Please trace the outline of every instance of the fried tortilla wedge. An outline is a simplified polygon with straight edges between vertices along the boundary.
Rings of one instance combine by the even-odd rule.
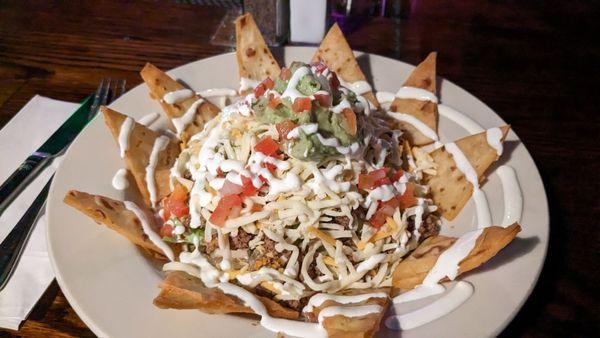
[[[161,136],[158,132],[152,130],[141,124],[135,122],[128,139],[128,148],[125,152],[125,161],[127,168],[132,174],[136,182],[136,184],[147,206],[152,206],[146,176],[146,167],[148,166],[153,147],[156,139]],[[170,194],[170,169],[175,162],[180,152],[179,143],[169,140],[167,146],[159,153],[157,164],[154,171],[154,178],[156,190],[156,197],[158,201]],[[101,109],[104,115],[105,121],[118,145],[121,127],[127,116],[103,106]]]
[[[67,193],[63,199],[64,203],[76,209],[92,219],[98,224],[102,224],[124,236],[131,242],[153,254],[156,258],[166,259],[161,249],[151,242],[148,237],[143,231],[142,226],[140,221],[134,213],[126,208],[123,202],[106,197],[94,195],[79,191],[72,190]]]
[[[344,81],[350,83],[358,81],[366,81],[366,78],[357,62],[352,50],[344,36],[340,28],[336,22],[330,29],[312,59],[313,62],[322,61]],[[380,105],[373,92],[369,91],[362,95],[378,109]]]
[[[377,298],[373,297],[361,302],[346,304],[341,304],[333,300],[327,300],[317,307],[311,312],[305,314],[308,320],[314,322],[318,320],[319,313],[326,308],[334,306],[351,307],[374,305],[381,306],[381,311],[363,316],[350,318],[342,315],[338,315],[324,318],[322,324],[328,334],[328,337],[345,338],[364,338],[373,337],[379,329],[381,321],[390,303],[389,297],[381,298]],[[380,292],[390,294],[390,288],[381,288],[379,289],[349,289],[335,296],[351,296],[360,294]]]
[[[240,78],[247,78],[257,81],[261,81],[268,77],[275,79],[281,71],[280,67],[270,51],[258,27],[251,14],[247,13],[237,18],[235,22],[236,30],[236,53],[239,75]]]
[[[154,300],[154,304],[159,308],[186,309],[197,309],[209,313],[246,313],[250,314],[254,313],[250,308],[242,304],[240,300],[233,296],[225,294],[217,288],[209,288],[204,285],[200,279],[182,271],[170,271],[163,282],[160,286],[161,290],[159,294]],[[287,308],[272,300],[265,297],[257,296],[259,300],[263,303],[271,316],[279,318],[292,319],[296,319],[300,316],[297,311]]]
[[[395,98],[390,107],[390,111],[404,113],[412,116],[421,121],[437,133],[438,117],[438,112],[437,103],[412,99],[407,99]],[[431,52],[424,61],[417,66],[402,86],[414,87],[426,90],[436,94],[436,60],[437,52]],[[424,135],[413,126],[406,122],[394,120],[398,128],[404,130],[406,135],[413,145],[420,146],[428,144],[433,142],[433,140]]]
[[[142,77],[149,89],[151,97],[159,101],[164,111],[175,127],[183,129],[177,131],[182,141],[187,142],[189,138],[202,130],[205,123],[214,117],[219,113],[220,109],[209,101],[201,98],[197,93],[191,97],[180,102],[169,104],[163,100],[164,95],[168,93],[184,89],[184,86],[170,77],[165,73],[154,65],[147,63],[140,73]],[[189,114],[193,114],[193,118],[188,118]]]
[[[473,192],[473,186],[466,178],[464,174],[458,169],[452,155],[442,147],[431,152],[430,155],[437,166],[436,175],[426,175],[425,182],[430,186],[433,201],[439,208],[445,218],[452,221],[459,213],[470,198]],[[483,180],[485,172],[499,157],[496,150],[487,143],[486,132],[471,135],[458,140],[455,143],[463,153],[477,173],[480,182]],[[511,126],[507,125],[500,128],[502,132],[502,141],[503,143]]]
[[[454,243],[458,238],[448,237],[438,235],[428,238],[419,245],[407,258],[400,262],[393,274],[392,284],[394,288],[394,294],[401,290],[408,290],[412,289],[423,282],[428,273],[432,269],[440,255]],[[505,228],[498,226],[493,226],[485,228],[477,240],[474,247],[465,259],[462,260],[459,265],[459,274],[472,270],[486,262],[494,256],[502,249],[508,245],[516,236],[521,229],[519,224],[515,223]]]

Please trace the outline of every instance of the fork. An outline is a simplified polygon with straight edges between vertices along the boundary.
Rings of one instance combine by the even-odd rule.
[[[6,286],[12,275],[23,252],[24,247],[27,242],[37,220],[41,214],[41,210],[45,205],[51,183],[54,176],[53,174],[32,204],[0,245],[0,292]],[[109,103],[113,101],[124,93],[126,88],[126,81],[123,79],[114,81],[109,78],[101,81],[94,95],[94,100],[91,106],[88,115],[90,121],[96,116],[101,106]]]

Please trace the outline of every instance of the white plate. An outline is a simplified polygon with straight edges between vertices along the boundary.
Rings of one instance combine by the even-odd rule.
[[[91,220],[62,202],[64,194],[71,188],[122,200],[125,196],[111,187],[112,175],[124,165],[119,156],[118,149],[102,118],[98,118],[85,129],[69,149],[54,179],[47,206],[48,224],[48,248],[58,282],[70,303],[85,323],[99,336],[122,337],[273,337],[258,325],[256,320],[229,315],[211,315],[193,310],[160,310],[152,305],[152,299],[157,295],[161,272],[123,237]],[[461,337],[478,337],[496,335],[507,325],[525,301],[535,284],[544,260],[549,236],[549,219],[545,192],[539,173],[531,157],[515,133],[511,130],[501,162],[516,168],[524,195],[523,230],[510,246],[481,268],[463,277],[475,286],[475,294],[456,311],[427,325],[400,333],[381,328],[380,336],[405,338],[432,336]],[[237,67],[234,54],[230,53],[197,61],[172,70],[169,74],[184,81],[196,90],[218,87],[238,88]],[[465,113],[486,128],[503,125],[504,121],[481,101],[447,80],[441,80],[441,101]],[[362,68],[371,76],[375,89],[395,92],[414,67],[408,64],[380,56],[363,54],[359,58]],[[141,84],[112,104],[112,108],[136,118],[161,110],[159,104],[149,98],[146,86]],[[493,219],[500,223],[503,213],[503,195],[499,177],[493,172],[483,187],[492,208]],[[475,227],[474,205],[470,201],[456,220],[443,226],[443,234],[460,234]],[[469,134],[462,127],[441,117],[439,127],[443,142]],[[286,65],[295,60],[310,60],[315,48],[303,47],[286,47],[285,54]]]

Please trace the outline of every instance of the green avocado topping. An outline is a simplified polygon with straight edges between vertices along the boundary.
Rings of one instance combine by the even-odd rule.
[[[311,110],[298,113],[293,111],[293,103],[289,97],[282,98],[280,103],[274,108],[269,103],[271,95],[266,94],[256,99],[252,106],[256,116],[263,123],[275,124],[290,120],[298,126],[310,123],[317,123],[318,127],[317,132],[324,138],[336,138],[341,146],[348,146],[357,141],[357,135],[352,135],[347,131],[348,125],[344,114],[332,112],[329,107],[322,107],[318,100],[311,100]],[[340,155],[335,147],[323,145],[316,134],[308,135],[301,128],[297,139],[285,140],[289,145],[283,148],[289,150],[289,155],[302,160],[319,161],[326,157]],[[323,89],[320,81],[310,72],[303,76],[299,81],[296,88],[302,95],[309,97]],[[346,98],[353,108],[357,102],[355,93],[350,91],[343,93],[338,90],[328,93],[333,99],[334,106]],[[273,90],[280,94],[284,93],[290,80],[276,78]],[[294,62],[290,67],[291,75],[300,68],[309,65],[299,62]]]

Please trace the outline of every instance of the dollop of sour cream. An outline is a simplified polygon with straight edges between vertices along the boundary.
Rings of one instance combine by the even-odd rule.
[[[124,190],[128,188],[129,184],[128,180],[127,179],[127,170],[123,168],[120,168],[115,174],[112,180],[112,185],[115,189],[120,190]]]

